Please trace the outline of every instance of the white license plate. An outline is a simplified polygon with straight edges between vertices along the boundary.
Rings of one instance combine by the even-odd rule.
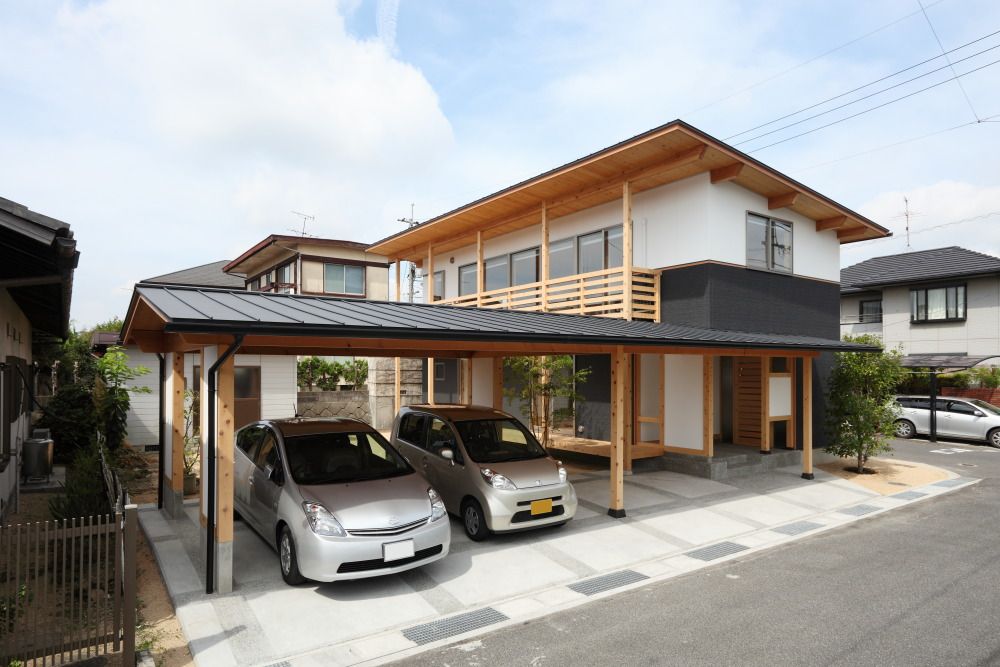
[[[415,554],[413,539],[409,540],[383,544],[383,560],[387,562],[399,560],[407,558],[412,558]]]

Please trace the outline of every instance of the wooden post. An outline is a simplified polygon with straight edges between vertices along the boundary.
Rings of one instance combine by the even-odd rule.
[[[401,357],[395,357],[394,364],[394,413],[398,413],[402,406],[401,403]]]
[[[428,390],[427,403],[430,405],[435,405],[435,400],[434,396],[435,392],[435,360],[432,356],[427,359],[427,392]]]
[[[395,265],[395,294],[397,302],[402,302],[401,291],[401,260],[397,257]]]
[[[632,466],[633,446],[635,438],[635,416],[637,412],[635,404],[635,398],[638,394],[634,373],[635,355],[629,354],[625,355],[624,373],[624,384],[627,390],[624,405],[625,412],[623,417],[624,427],[623,443],[624,447],[623,460],[623,469],[625,474],[632,474]]]
[[[611,371],[611,431],[610,454],[610,495],[608,515],[615,518],[624,518],[625,514],[623,493],[624,479],[625,392],[625,372],[626,356],[622,347],[618,346],[612,356]]]
[[[632,281],[633,256],[632,196],[630,183],[626,180],[623,184],[623,258],[623,290],[624,308],[623,312],[625,320],[631,320],[633,316]]]
[[[791,387],[791,415],[787,426],[786,441],[786,449],[795,449],[797,445],[797,423],[798,419],[797,410],[797,402],[795,399],[795,394],[797,382],[797,357],[787,357],[788,368],[791,375],[790,381]]]
[[[494,409],[503,410],[503,377],[504,359],[501,357],[494,357],[492,367],[493,371],[492,384],[492,402]]]
[[[471,405],[473,392],[472,389],[472,358],[467,359],[461,359],[459,362],[461,366],[462,376],[462,384],[461,389],[462,403],[466,405]]]
[[[803,427],[802,448],[802,464],[803,468],[802,479],[814,480],[813,467],[813,454],[812,450],[813,434],[812,390],[812,358],[804,357],[803,364],[802,381],[803,385],[802,402],[802,423]]]
[[[771,357],[763,356],[761,359],[761,407],[760,411],[761,427],[761,447],[760,452],[763,454],[772,454],[771,437],[771,425],[769,411],[769,397],[771,362]]]
[[[476,277],[477,283],[476,287],[477,295],[477,307],[481,307],[482,303],[482,294],[484,290],[484,248],[482,234],[482,230],[476,232],[477,252],[477,264]]]
[[[543,201],[541,212],[541,243],[540,250],[541,256],[540,261],[541,277],[541,307],[543,312],[548,311],[548,281],[550,277],[550,249],[549,242],[550,240],[549,227],[546,204]]]
[[[659,441],[661,446],[666,448],[666,431],[665,382],[666,378],[665,365],[666,355],[660,355],[659,366],[658,395],[658,413]]]
[[[171,422],[172,426],[171,459],[169,470],[165,471],[168,483],[168,491],[165,495],[165,502],[164,506],[171,518],[179,518],[183,510],[184,446],[185,429],[184,416],[185,393],[184,362],[184,353],[171,353]]]
[[[205,496],[206,479],[205,474],[207,455],[207,434],[208,412],[210,408],[207,386],[207,369],[215,360],[214,349],[202,348],[199,352],[200,375],[199,380],[199,404],[200,463],[201,469],[200,482],[198,489],[199,521],[203,528],[207,526],[207,508]],[[203,536],[205,531],[200,531]],[[203,542],[202,547],[206,546]]]
[[[434,303],[434,269],[433,246],[432,244],[428,244],[427,259],[425,270],[425,303]]]
[[[216,450],[217,454],[216,473],[216,494],[217,500],[216,527],[216,590],[221,593],[232,592],[232,570],[234,523],[234,458],[235,454],[234,379],[235,355],[231,355],[218,369],[216,423]],[[225,354],[228,346],[219,345],[217,351],[219,356]]]
[[[714,457],[714,357],[709,355],[703,355],[703,453],[708,457]]]

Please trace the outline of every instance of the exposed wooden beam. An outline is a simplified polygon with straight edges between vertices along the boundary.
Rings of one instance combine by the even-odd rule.
[[[768,208],[772,210],[791,207],[795,205],[800,195],[800,192],[792,191],[768,198]]]
[[[550,248],[549,243],[550,239],[549,228],[549,224],[546,204],[543,202],[541,210],[541,237],[540,256],[541,281],[543,282],[541,300],[541,307],[543,311],[548,311],[548,294],[547,283],[550,273]]]
[[[714,457],[714,357],[710,355],[703,355],[703,376],[702,399],[703,406],[702,425],[702,451],[705,456]]]
[[[836,216],[816,221],[815,226],[817,232],[832,229],[838,229],[847,224],[848,220],[847,216]]]
[[[481,306],[482,297],[481,296],[484,290],[484,247],[482,231],[477,231],[476,236],[476,262],[477,302],[477,306]]]
[[[624,318],[631,321],[633,317],[632,280],[633,254],[632,193],[630,181],[625,180],[622,187],[623,258],[624,286],[623,292],[624,310]]]
[[[171,433],[170,464],[165,472],[171,500],[163,505],[174,518],[179,518],[183,510],[183,482],[184,472],[185,424],[184,413],[185,401],[184,354],[179,352],[170,353],[171,360],[170,379]]]
[[[235,355],[230,355],[218,370],[216,405],[216,498],[208,498],[209,502],[217,502],[216,530],[217,552],[217,590],[221,593],[232,592],[232,568],[234,528],[235,397],[234,386],[234,365]],[[226,351],[227,347],[219,346],[216,353],[220,358]],[[203,373],[209,370],[203,368]]]
[[[742,174],[745,164],[741,162],[711,170],[710,175],[712,184],[724,182],[736,179]]]
[[[397,302],[401,302],[403,301],[401,293],[401,261],[398,257],[395,261],[395,293]]]
[[[806,358],[803,362],[802,383],[802,428],[803,432],[802,443],[802,464],[803,468],[802,477],[806,479],[814,479],[812,450],[813,434],[812,393],[812,360]]]
[[[624,460],[626,375],[625,371],[626,355],[623,348],[617,347],[611,357],[611,427],[610,450],[610,493],[608,514],[616,519],[625,517],[624,498]]]
[[[492,368],[492,406],[496,409],[503,410],[503,376],[504,360],[501,356],[493,359]]]
[[[837,236],[839,241],[846,241],[859,240],[865,238],[869,235],[870,231],[868,228],[862,227],[850,227],[850,228],[837,229]]]
[[[433,254],[434,248],[433,244],[427,244],[427,254],[424,289],[426,303],[432,303],[434,300],[434,261]]]
[[[34,286],[38,286],[52,284],[57,284],[63,281],[63,276],[55,274],[51,275],[14,278],[0,279],[0,288],[10,288]]]

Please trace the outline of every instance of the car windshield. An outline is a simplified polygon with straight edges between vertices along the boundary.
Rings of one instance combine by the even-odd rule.
[[[996,415],[1000,415],[1000,408],[984,401],[977,399],[973,399],[968,401],[981,410],[990,414]]]
[[[507,418],[460,421],[455,424],[469,457],[474,461],[480,463],[496,463],[546,457],[546,453],[533,435],[516,420]]]
[[[285,450],[291,476],[296,483],[302,485],[333,484],[381,479],[409,474],[413,470],[380,434],[370,432],[334,432],[285,437]]]

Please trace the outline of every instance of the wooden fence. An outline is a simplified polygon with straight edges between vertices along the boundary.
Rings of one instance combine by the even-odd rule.
[[[136,591],[135,553],[136,549],[137,507],[132,504],[117,477],[101,458],[105,482],[111,502],[108,514],[0,527],[0,667],[12,664],[29,666],[60,665],[103,656],[125,665],[135,665]]]

